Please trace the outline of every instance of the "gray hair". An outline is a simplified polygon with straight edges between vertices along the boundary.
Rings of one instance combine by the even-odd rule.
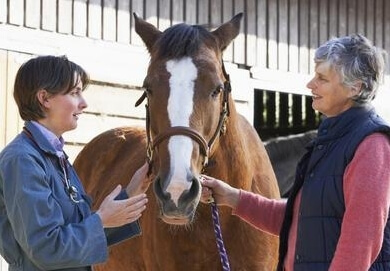
[[[385,51],[372,45],[371,41],[359,34],[337,38],[333,38],[323,44],[316,50],[314,59],[315,63],[327,62],[338,72],[341,77],[342,84],[353,89],[357,83],[361,83],[361,88],[360,93],[353,98],[355,102],[360,104],[368,102],[375,98],[378,87],[383,81],[385,62],[387,55]]]

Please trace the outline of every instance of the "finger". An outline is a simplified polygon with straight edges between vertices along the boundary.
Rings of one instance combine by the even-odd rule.
[[[113,199],[117,196],[118,196],[121,191],[121,187],[122,188],[120,184],[105,198],[109,198]]]
[[[147,200],[148,202],[146,194],[142,193],[144,194],[141,194],[131,197],[130,198],[126,200],[126,205],[132,205],[139,202],[145,202],[146,204]]]

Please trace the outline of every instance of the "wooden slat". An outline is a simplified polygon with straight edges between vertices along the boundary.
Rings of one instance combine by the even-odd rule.
[[[24,1],[22,0],[14,0],[12,1],[8,1],[9,5],[9,15],[8,13],[9,19],[9,23],[12,24],[19,25],[23,25],[24,21]]]
[[[223,4],[222,18],[222,22],[224,23],[232,19],[232,18],[235,14],[234,15],[233,1],[224,1]],[[231,43],[225,50],[223,54],[223,59],[226,61],[233,62],[233,43]]]
[[[335,1],[337,5],[338,2],[339,14],[338,16],[339,20],[339,25],[338,32],[338,36],[343,36],[347,35],[347,27],[348,23],[347,21],[348,17],[347,8],[348,0],[342,1],[333,0],[334,3]]]
[[[41,27],[43,30],[56,31],[57,21],[57,6],[56,1],[48,0],[42,0],[42,25]]]
[[[82,143],[86,143],[90,141],[97,135],[101,133],[110,129],[119,127],[124,126],[136,126],[145,127],[145,121],[137,119],[125,118],[112,117],[104,115],[96,116],[98,115],[83,114],[78,121],[78,125],[77,129],[64,133],[64,138],[67,142]]]
[[[366,1],[364,0],[357,0],[356,4],[357,14],[357,27],[356,31],[361,34],[366,35]]]
[[[328,39],[333,37],[337,37],[338,35],[340,25],[339,24],[338,4],[339,1],[337,0],[329,0],[329,13],[328,17],[329,27],[329,32]]]
[[[117,14],[117,41],[123,43],[129,43],[130,41],[130,20],[131,22],[130,13],[130,1],[132,0],[120,0],[122,1],[118,1]]]
[[[288,4],[287,0],[279,0],[279,4],[278,7],[279,11],[278,22],[278,40],[277,38],[278,44],[278,69],[284,71],[288,71],[288,58],[289,60],[288,53]]]
[[[41,3],[40,1],[32,0],[26,0],[25,3],[25,23],[27,27],[36,28],[40,28],[40,23],[41,15],[40,13]]]
[[[275,1],[269,1],[268,4],[268,58],[268,68],[277,70],[278,66],[278,46],[277,42],[278,36],[278,31],[277,24],[278,26],[277,15],[277,2]]]
[[[58,0],[58,32],[61,33],[71,34],[72,32],[72,21],[73,9],[72,2],[68,0]]]
[[[375,45],[381,48],[383,48],[384,44],[384,38],[383,34],[384,24],[383,26],[384,18],[384,4],[383,0],[376,0],[375,5],[375,11],[374,32],[375,39],[373,41]]]
[[[104,0],[103,15],[103,39],[105,40],[112,41],[116,41],[116,26],[117,28],[116,19],[116,0]]]
[[[385,33],[384,40],[384,48],[390,56],[390,35],[387,33],[390,33],[390,3],[389,1],[385,1],[385,9],[384,7],[385,12],[385,16],[384,33]],[[390,74],[390,58],[389,56],[387,63],[387,74]]]
[[[310,37],[309,42],[309,49],[310,47],[309,54],[309,58],[311,61],[309,61],[309,73],[313,72],[314,70],[314,62],[313,62],[315,50],[319,45],[319,33],[318,28],[319,30],[318,19],[318,15],[319,17],[318,10],[318,1],[321,1],[319,0],[309,0],[310,6],[310,15],[309,13],[310,19],[309,23],[310,29],[310,34],[309,32]]]
[[[312,62],[312,60],[309,56],[309,35],[308,37],[309,29],[309,1],[311,0],[300,0],[300,6],[298,10],[299,18],[299,72],[302,73],[308,73],[310,72],[309,68],[310,64],[308,63]]]
[[[88,21],[87,16],[87,0],[78,0],[73,2],[73,12],[74,16],[73,29],[73,34],[77,36],[80,36],[85,37],[87,34],[87,25]]]
[[[198,12],[197,17],[197,24],[208,24],[209,22],[209,0],[198,0],[198,5],[197,10]]]
[[[213,0],[211,1],[210,2],[210,14],[211,14],[210,18],[210,22],[213,27],[218,26],[223,22],[222,19],[222,0]],[[251,1],[253,0],[249,0],[247,1]]]
[[[0,50],[0,91],[1,89],[0,96],[0,146],[0,150],[4,147],[6,143],[5,132],[7,130],[6,123],[6,117],[7,93],[8,95],[7,86],[7,68],[8,62],[7,51],[3,50]]]
[[[251,66],[255,66],[256,64],[257,56],[256,51],[257,47],[256,26],[256,1],[254,0],[247,0],[247,4],[246,8],[247,10],[246,14],[247,22],[246,43],[245,54],[245,61],[246,65]]]
[[[171,8],[171,1],[169,0],[161,0],[160,3],[159,8],[158,27],[159,30],[163,31],[171,26],[171,16],[170,12]]]
[[[323,44],[324,42],[328,40],[329,36],[328,29],[329,20],[328,22],[328,0],[321,0],[318,2],[319,8],[318,12],[319,18],[319,29],[316,31],[319,31],[319,44]]]
[[[7,144],[20,132],[23,125],[23,121],[21,119],[19,115],[17,106],[13,98],[13,91],[14,79],[17,72],[20,66],[31,57],[25,54],[21,54],[16,52],[8,52],[7,72],[6,103],[6,119],[5,142]]]
[[[347,34],[352,34],[357,32],[357,0],[350,0],[346,2],[348,3],[348,8],[347,12],[348,14],[347,27]]]
[[[288,43],[288,71],[297,72],[299,71],[299,46],[298,48],[299,40],[299,22],[298,13],[299,15],[298,8],[298,0],[290,0],[289,6],[290,4],[289,14],[288,19],[289,17],[289,25],[288,34],[289,38]]]
[[[184,20],[184,1],[178,0],[172,0],[172,24],[182,23]]]
[[[8,11],[7,0],[0,0],[0,22],[5,22],[3,23],[7,22],[7,17]]]
[[[134,0],[136,1],[132,1],[132,5],[131,24],[131,43],[135,45],[143,45],[143,41],[142,40],[135,31],[134,23],[134,19],[133,12],[134,12],[139,16],[144,19],[145,19],[144,16],[143,1],[141,0]]]
[[[144,0],[145,4],[145,8],[144,15],[145,13],[145,18],[147,21],[155,26],[157,26],[158,22],[157,15],[157,1],[153,0]]]
[[[365,6],[366,14],[366,19],[365,26],[366,32],[365,34],[367,38],[374,42],[374,36],[375,28],[374,30],[375,18],[375,0],[370,0],[372,1],[366,1],[366,8]]]
[[[265,0],[258,0],[257,5],[257,21],[256,19],[257,27],[257,61],[256,66],[260,68],[266,68],[267,66],[267,20],[266,22],[267,16],[267,1]]]
[[[196,24],[197,22],[197,0],[186,0],[185,15],[185,22],[189,24]]]
[[[233,45],[233,58],[235,63],[241,64],[245,64],[245,55],[246,43],[245,36],[247,31],[246,26],[247,16],[244,12],[244,17],[242,21],[241,27],[239,35],[235,38]],[[234,3],[234,14],[237,14],[245,11],[245,5],[244,0],[235,0]]]
[[[104,114],[113,116],[124,117],[132,117],[141,119],[145,117],[145,109],[144,104],[137,107],[134,106],[136,102],[143,93],[140,91],[102,85],[90,85],[86,91],[83,94],[87,102],[88,107],[83,111],[95,114]]]
[[[102,37],[102,4],[101,0],[89,0],[88,9],[88,37],[99,39],[103,38]]]

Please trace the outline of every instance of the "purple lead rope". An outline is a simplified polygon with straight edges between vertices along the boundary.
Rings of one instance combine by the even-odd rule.
[[[219,215],[217,205],[215,201],[211,203],[212,213],[212,217],[214,226],[214,230],[216,238],[218,250],[220,255],[221,264],[224,271],[230,271],[230,269],[229,260],[225,249],[220,226]]]

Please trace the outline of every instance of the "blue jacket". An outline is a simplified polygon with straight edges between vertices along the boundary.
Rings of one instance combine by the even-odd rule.
[[[336,248],[340,234],[345,208],[343,186],[343,176],[346,168],[352,159],[358,146],[365,137],[375,132],[387,133],[390,137],[390,128],[375,112],[371,107],[363,106],[361,107],[354,107],[336,117],[325,119],[321,124],[318,130],[318,136],[309,147],[309,153],[300,163],[297,173],[297,179],[303,179],[301,204],[299,212],[296,249],[294,271],[328,270]],[[388,220],[385,230],[385,236],[382,248],[379,256],[370,270],[390,270],[390,220]]]
[[[104,230],[99,216],[91,211],[91,200],[86,194],[77,175],[68,162],[68,172],[70,183],[76,187],[79,192],[77,196],[78,203],[73,203],[65,189],[63,181],[64,175],[54,148],[38,129],[30,122],[26,122],[26,128],[32,134],[33,139],[26,133],[19,134],[11,143],[6,146],[0,154],[0,253],[9,265],[9,270],[90,270],[91,265],[104,262],[108,256],[107,246],[141,233],[138,221],[109,231]],[[117,198],[128,198],[124,190]]]

